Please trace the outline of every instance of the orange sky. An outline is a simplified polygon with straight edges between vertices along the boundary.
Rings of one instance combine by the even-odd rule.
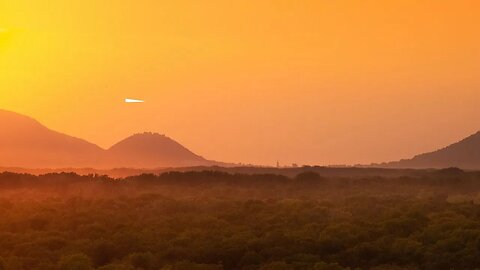
[[[480,129],[480,76],[480,1],[367,1],[206,1],[187,0],[183,1],[127,0],[108,1],[86,0],[1,0],[0,5],[0,107],[32,116],[51,128],[86,139],[105,147],[135,132],[148,130],[166,134],[207,158],[231,162],[267,164],[296,162],[300,164],[341,164],[364,163],[399,159],[446,145]],[[126,97],[146,99],[145,104],[126,104],[121,101]]]

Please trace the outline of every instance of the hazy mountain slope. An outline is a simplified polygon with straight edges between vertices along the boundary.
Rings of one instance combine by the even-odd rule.
[[[148,168],[163,166],[171,166],[175,167],[182,166],[191,166],[212,164],[212,162],[207,160],[202,157],[195,154],[177,142],[166,136],[155,133],[144,133],[140,134],[136,134],[125,139],[108,149],[108,156],[110,161],[119,166],[127,167]]]
[[[92,143],[48,129],[35,120],[25,116],[11,112],[0,110],[0,164],[3,166],[17,166],[34,168],[49,167],[68,167],[72,166],[81,167],[91,166],[98,164],[104,153],[104,150]]]
[[[136,134],[116,144],[107,150],[103,149],[96,145],[83,140],[54,131],[47,128],[32,118],[8,111],[0,110],[0,167],[49,168],[81,168],[85,167],[102,168],[128,167],[133,168],[150,168],[210,165],[216,165],[221,163],[209,161],[193,153],[172,139],[162,135],[151,133]]]
[[[456,167],[464,169],[480,169],[480,132],[478,132],[458,142],[436,151],[422,154],[416,156],[411,159],[383,164],[384,167],[401,168],[437,168]]]

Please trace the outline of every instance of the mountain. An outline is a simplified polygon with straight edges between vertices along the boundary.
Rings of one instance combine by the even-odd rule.
[[[0,167],[48,168],[114,168],[118,167],[143,168],[177,167],[184,166],[196,166],[200,165],[209,166],[221,164],[217,162],[207,160],[195,154],[175,141],[163,135],[151,133],[136,134],[116,144],[107,150],[87,141],[51,130],[44,126],[34,119],[26,116],[0,109]]]
[[[29,167],[33,168],[54,166],[59,167],[64,167],[79,166],[83,167],[93,165],[100,161],[104,153],[103,149],[95,145],[84,140],[63,134],[49,129],[42,125],[37,121],[29,117],[0,109],[0,166],[10,166]]]
[[[436,151],[422,154],[416,156],[411,159],[407,159],[394,162],[386,163],[380,165],[381,167],[396,168],[440,168],[457,167],[463,169],[480,169],[480,132],[478,132],[458,142]]]
[[[162,164],[162,166],[173,167],[195,166],[212,164],[211,162],[195,154],[177,142],[166,136],[155,133],[146,132],[141,134],[136,134],[125,139],[112,146],[107,152],[110,160],[119,166],[124,167],[149,168],[160,167],[157,165]]]

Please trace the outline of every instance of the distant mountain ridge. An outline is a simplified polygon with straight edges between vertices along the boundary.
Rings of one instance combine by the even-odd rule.
[[[411,159],[406,159],[398,161],[380,164],[374,164],[373,166],[392,168],[411,168],[415,169],[432,168],[440,168],[457,167],[463,169],[467,169],[476,170],[480,169],[480,131],[460,141],[438,150],[431,152],[422,154],[415,156]]]
[[[23,115],[8,111],[0,110],[0,166],[7,167],[46,168],[116,168],[120,167],[139,168],[151,168],[197,166],[210,166],[224,164],[208,160],[192,152],[177,142],[167,136],[154,133],[141,133],[133,135],[119,142],[108,149],[104,149],[90,142],[51,130],[44,126],[34,119]]]
[[[164,135],[148,132],[135,134],[117,143],[108,149],[104,149],[90,142],[49,129],[34,119],[14,112],[0,110],[0,167],[41,169],[42,168],[83,168],[106,169],[120,168],[147,169],[174,167],[211,166],[222,166],[231,167],[231,164],[208,160],[194,153],[176,141]],[[433,169],[453,167],[464,169],[480,170],[480,131],[458,142],[441,149],[432,152],[421,154],[409,159],[379,164],[372,164],[366,167],[409,169]]]
[[[158,167],[157,164],[162,164],[163,166],[174,167],[194,166],[207,165],[211,162],[198,155],[195,154],[177,142],[166,136],[156,133],[147,132],[135,134],[117,143],[107,150],[110,160],[115,160],[115,163],[122,167],[151,168]]]

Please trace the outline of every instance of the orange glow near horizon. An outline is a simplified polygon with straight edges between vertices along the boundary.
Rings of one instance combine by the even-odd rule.
[[[272,1],[162,1],[144,0],[96,1],[92,0],[76,1],[3,0],[0,4],[0,108],[31,116],[51,128],[107,147],[135,132],[152,131],[165,134],[206,158],[224,161],[274,165],[277,159],[283,164],[352,164],[396,160],[441,147],[477,131],[480,112],[480,34],[479,1],[372,1]],[[125,97],[146,100],[141,104],[125,104]]]

